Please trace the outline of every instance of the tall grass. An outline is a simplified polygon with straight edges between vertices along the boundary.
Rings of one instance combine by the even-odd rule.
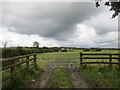
[[[115,67],[111,69],[113,70],[109,70],[107,66],[99,66],[101,67],[97,66],[92,66],[89,65],[79,68],[80,70],[80,74],[86,78],[86,79],[89,83],[92,88],[96,87],[99,88],[97,87],[102,88],[100,87],[107,88],[120,88],[120,84],[119,86],[120,82],[120,77],[119,79],[120,75],[120,70],[117,68]]]
[[[16,90],[18,88],[26,88],[29,84],[31,81],[31,80],[35,78],[37,74],[39,74],[41,70],[39,67],[35,67],[33,68],[32,66],[26,69],[24,69],[20,72],[16,74],[11,77],[13,79],[9,79],[5,81],[3,81],[3,85],[2,85],[4,90],[4,88],[11,88],[12,90]]]

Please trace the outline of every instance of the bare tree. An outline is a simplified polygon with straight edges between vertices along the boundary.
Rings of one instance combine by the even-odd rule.
[[[3,43],[3,47],[6,48],[8,41],[4,41]]]

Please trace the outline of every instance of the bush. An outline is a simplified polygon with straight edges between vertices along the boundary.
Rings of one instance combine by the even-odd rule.
[[[24,55],[34,53],[42,53],[53,52],[57,52],[58,50],[58,48],[34,48],[30,47],[32,48],[26,47],[28,48],[20,47],[12,47],[8,48],[2,48],[2,58],[11,58],[12,57]],[[65,51],[67,50],[63,51],[63,52],[67,52]]]
[[[97,49],[94,51],[103,51],[101,49]]]
[[[13,48],[3,48],[2,51],[2,58],[9,58],[17,56],[29,54],[34,53],[42,53],[41,49],[31,48],[30,48],[17,47]]]
[[[19,52],[18,54],[17,49],[13,48],[5,48],[3,49],[2,50],[2,56],[3,58],[7,58],[15,56],[18,56]]]
[[[67,50],[63,50],[60,52],[67,52]]]
[[[42,53],[46,53],[50,51],[47,49],[42,49]]]
[[[90,49],[85,49],[82,51],[90,51]]]

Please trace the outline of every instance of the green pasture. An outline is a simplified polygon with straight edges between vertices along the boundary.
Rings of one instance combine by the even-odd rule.
[[[25,68],[26,64],[24,64],[16,68],[15,67],[16,71],[21,71],[19,70],[23,69],[23,71],[22,71],[17,75],[14,77],[16,78],[13,83],[16,83],[16,85],[15,87],[26,87],[26,84],[32,80],[39,72],[40,74],[41,69],[45,68],[47,64],[48,64],[54,61],[59,61],[70,60],[74,60],[78,61],[77,64],[79,66],[80,66],[80,52],[87,53],[118,53],[118,51],[116,50],[110,50],[94,51],[86,51],[78,50],[74,50],[71,52],[54,52],[38,54],[37,57],[37,69],[34,68],[34,65],[27,69],[28,70],[24,70]],[[100,87],[96,85],[96,83],[100,83],[99,85],[103,87],[119,87],[118,84],[118,83],[120,83],[119,75],[120,77],[120,72],[117,68],[117,65],[113,65],[113,70],[111,71],[108,70],[108,65],[100,64],[87,64],[89,65],[84,65],[84,67],[79,67],[81,74],[84,75],[82,76],[87,78],[85,79],[89,81],[89,83],[93,83],[92,87]],[[60,73],[60,75],[64,75],[65,70],[59,70],[61,69],[54,71],[53,74],[56,75],[52,77],[56,80],[57,74],[58,73]],[[2,72],[2,74],[3,78],[4,78],[10,75],[10,69]],[[92,60],[88,59],[90,60],[84,60],[88,62],[88,61],[92,62],[91,61],[108,61],[110,60]],[[5,87],[10,86],[12,86],[8,84],[8,81],[6,81]],[[100,57],[95,55],[92,57]],[[117,62],[117,60],[112,60],[115,62]],[[26,60],[24,59],[20,60],[22,61]],[[66,83],[64,87],[67,87]],[[68,84],[69,84],[67,80],[66,82]],[[101,56],[101,57],[105,57],[106,56]],[[88,56],[86,57],[90,57],[92,56]],[[30,64],[32,63],[34,62],[30,62]],[[5,67],[3,64],[3,68]],[[25,78],[24,76],[25,74],[26,76]],[[22,78],[24,77],[24,81]],[[76,57],[78,58],[73,58]],[[66,74],[65,77],[66,79]],[[115,57],[114,55],[113,57]],[[16,63],[18,63],[17,61]],[[13,87],[14,88],[14,84]],[[68,78],[67,79],[68,81]],[[19,82],[16,82],[17,81]],[[59,82],[58,83],[59,85]],[[63,84],[64,86],[64,83]],[[60,85],[61,87],[61,84]],[[68,86],[69,88],[69,85]]]
[[[88,64],[81,67],[77,68],[80,69],[80,74],[84,77],[85,77],[88,82],[92,88],[95,87],[95,88],[97,87],[102,88],[100,87],[107,88],[120,88],[119,84],[120,82],[120,77],[119,79],[120,74],[120,70],[118,69],[117,65],[113,65],[113,66],[112,70],[109,70],[109,65],[103,64]],[[59,53],[59,54],[54,53],[50,54],[44,53],[46,54],[39,54],[38,57],[39,58],[38,61],[38,65],[43,68],[45,67],[45,65],[53,61],[60,60],[78,60],[78,65],[81,65],[79,64],[80,59],[78,58],[77,59],[65,58],[64,57],[80,57],[80,52],[87,53],[118,53],[118,51],[117,50],[113,50],[109,51],[110,50],[94,51],[86,51],[84,52],[79,50],[75,50],[72,52],[56,52]],[[94,60],[89,59],[88,60],[84,60],[84,61],[89,62],[94,61],[92,62],[96,61],[95,62],[105,61],[106,62],[110,60],[99,60],[101,59],[97,60],[93,59]],[[110,57],[108,56],[103,56],[105,55],[100,56],[95,55],[92,57]],[[61,73],[61,74],[63,73],[59,71],[61,70],[57,71],[54,71],[54,75],[58,74],[56,73]],[[55,75],[54,77],[55,81],[57,82],[55,78],[57,77]],[[113,62],[117,62],[117,60],[113,60]],[[39,62],[41,61],[47,61],[45,62]],[[58,84],[62,81],[60,81],[56,84]],[[91,57],[90,55],[86,57]],[[53,57],[54,58],[49,58],[49,57]],[[114,55],[113,57],[115,57]],[[69,53],[71,54],[68,54]],[[59,58],[60,57],[62,58]],[[54,88],[54,85],[53,86]],[[69,85],[68,86],[69,88]]]
[[[70,60],[76,60],[78,63],[79,65],[80,61],[80,52],[87,53],[118,53],[118,51],[116,50],[109,50],[95,51],[85,51],[79,50],[75,50],[71,52],[60,52],[46,53],[38,54],[37,57],[38,57],[37,62],[40,67],[44,68],[45,66],[45,65],[49,63],[58,60],[56,61]],[[99,61],[105,62],[109,62],[109,59],[85,59],[84,62],[92,62],[90,61],[95,62],[101,62]],[[110,56],[102,55],[92,55],[92,57],[108,57]],[[112,62],[119,62],[117,60],[113,59]],[[91,55],[86,55],[88,56],[83,56],[86,57],[91,57]],[[104,66],[106,65],[100,64],[98,64]],[[112,56],[115,57],[117,56]],[[94,65],[93,63],[92,65]]]

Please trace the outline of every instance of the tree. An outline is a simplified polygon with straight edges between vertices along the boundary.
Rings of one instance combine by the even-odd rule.
[[[39,44],[36,40],[33,44],[33,46],[37,47],[38,48],[39,48]]]
[[[4,41],[3,43],[3,47],[6,48],[8,41]]]
[[[110,10],[110,11],[114,11],[114,15],[113,13],[112,18],[115,18],[117,15],[118,17],[118,15],[120,12],[120,0],[117,2],[112,2],[112,0],[110,2],[110,0],[106,2],[105,1],[105,6],[107,6],[111,7]],[[97,0],[96,3],[96,7],[99,7],[100,6],[99,2],[101,1],[99,0]]]

